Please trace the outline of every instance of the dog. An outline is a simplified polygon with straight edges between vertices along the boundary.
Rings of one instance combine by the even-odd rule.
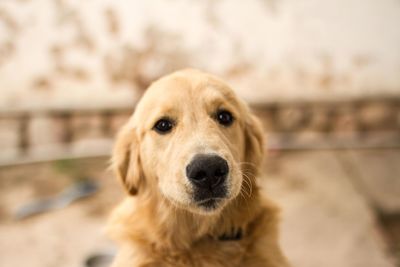
[[[270,201],[262,197],[257,182],[264,149],[263,134],[261,123],[250,111],[247,105],[237,97],[232,89],[217,77],[197,70],[187,69],[172,73],[152,83],[138,104],[133,115],[118,134],[112,156],[111,165],[129,196],[114,210],[108,225],[108,233],[121,245],[112,266],[117,267],[256,267],[287,267],[288,263],[278,244],[278,208]]]

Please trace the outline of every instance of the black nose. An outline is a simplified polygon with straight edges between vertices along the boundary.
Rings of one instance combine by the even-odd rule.
[[[186,170],[186,174],[190,181],[194,184],[199,187],[210,189],[214,188],[222,184],[225,180],[229,172],[229,168],[226,160],[219,156],[215,155],[210,155],[200,154],[195,156],[193,160],[187,165]]]

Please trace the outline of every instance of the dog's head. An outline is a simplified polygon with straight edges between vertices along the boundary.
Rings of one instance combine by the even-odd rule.
[[[194,70],[185,70],[174,73],[155,82],[145,93],[129,122],[125,125],[118,135],[112,158],[113,166],[124,186],[130,194],[159,193],[164,198],[177,206],[196,213],[212,214],[221,209],[230,201],[235,198],[246,188],[257,173],[263,155],[263,142],[261,124],[250,112],[248,108],[225,83],[213,76]]]

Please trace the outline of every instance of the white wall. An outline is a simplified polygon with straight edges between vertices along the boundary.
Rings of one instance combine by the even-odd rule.
[[[148,0],[144,1],[104,0],[67,1],[59,0],[0,0],[0,109],[18,109],[114,106],[131,105],[137,95],[137,89],[149,83],[152,79],[175,69],[190,66],[205,69],[227,78],[242,97],[254,102],[298,100],[303,99],[343,99],[373,96],[400,96],[400,1],[394,0],[215,0]]]

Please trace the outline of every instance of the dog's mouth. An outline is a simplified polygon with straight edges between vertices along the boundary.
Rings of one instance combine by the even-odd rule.
[[[224,200],[228,197],[227,190],[226,186],[224,185],[218,186],[220,187],[204,190],[206,189],[197,188],[194,193],[194,201],[198,207],[200,207],[206,210],[214,210],[218,208],[223,200]]]
[[[215,209],[220,205],[218,204],[224,200],[224,198],[209,198],[207,199],[206,199],[199,201],[196,202],[197,205],[205,209],[206,210],[213,210]]]

